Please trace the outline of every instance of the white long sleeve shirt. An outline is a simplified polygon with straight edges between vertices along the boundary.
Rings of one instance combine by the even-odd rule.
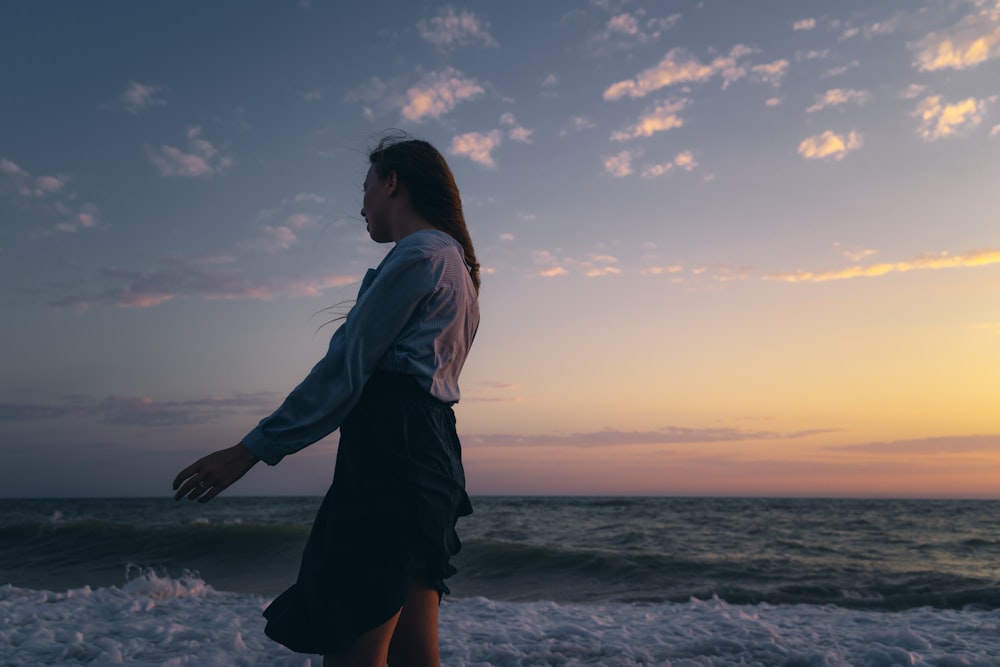
[[[452,404],[460,399],[458,379],[479,325],[479,313],[477,297],[460,244],[443,231],[422,229],[401,239],[376,268],[367,270],[355,303],[331,339],[327,353],[275,411],[241,440],[250,451],[270,465],[326,436],[338,428],[360,397],[367,379],[378,369],[413,375],[432,396]]]

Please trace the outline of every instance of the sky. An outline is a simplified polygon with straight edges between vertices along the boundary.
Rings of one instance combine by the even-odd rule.
[[[0,4],[0,305],[0,496],[169,496],[173,475],[202,455],[233,444],[273,410],[324,353],[337,314],[350,305],[363,275],[389,250],[369,240],[360,214],[367,150],[392,127],[434,143],[452,165],[483,271],[480,330],[462,377],[462,400],[456,407],[470,494],[943,497],[1000,497],[1000,0],[852,0],[824,3],[773,0],[468,2],[62,2]],[[227,494],[323,494],[331,480],[337,434],[271,467],[260,464]]]

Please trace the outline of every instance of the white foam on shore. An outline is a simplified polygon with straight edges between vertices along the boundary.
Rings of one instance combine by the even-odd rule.
[[[964,667],[1000,667],[1000,611],[959,611],[924,608],[895,613],[846,610],[838,607],[746,605],[729,605],[720,600],[634,605],[621,604],[565,605],[548,602],[514,603],[473,598],[446,601],[441,610],[442,665],[460,667],[567,665],[707,667],[727,665],[807,667],[889,667],[893,665]],[[263,666],[321,667],[320,658],[293,653],[264,637],[261,613],[269,598],[216,591],[196,577],[167,578],[147,573],[120,587],[51,592],[0,585],[0,663],[6,667],[100,665],[121,664],[164,667]]]

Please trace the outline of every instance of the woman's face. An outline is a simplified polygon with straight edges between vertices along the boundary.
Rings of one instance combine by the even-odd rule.
[[[389,242],[393,240],[387,216],[388,193],[386,180],[380,179],[372,165],[369,169],[363,184],[363,206],[361,210],[361,215],[366,221],[369,234],[372,239],[379,243]]]

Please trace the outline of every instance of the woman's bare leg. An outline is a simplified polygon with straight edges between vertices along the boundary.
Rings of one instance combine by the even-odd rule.
[[[323,667],[385,667],[388,658],[390,642],[402,612],[397,612],[394,616],[381,625],[366,632],[360,636],[349,646],[338,653],[324,656]]]
[[[411,584],[389,645],[388,664],[392,667],[439,667],[438,614],[440,595],[436,589],[421,581],[414,580]]]

